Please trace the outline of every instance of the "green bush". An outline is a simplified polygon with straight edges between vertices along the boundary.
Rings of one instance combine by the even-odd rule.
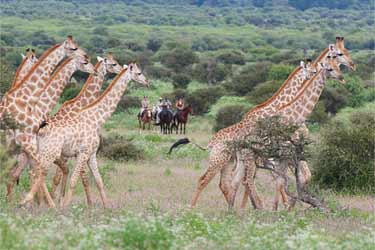
[[[315,107],[312,113],[310,114],[309,119],[310,122],[322,124],[327,122],[328,120],[328,115],[325,111],[324,101],[319,101]]]
[[[241,105],[230,105],[232,106],[227,106],[220,109],[215,119],[215,124],[213,128],[214,132],[218,131],[223,128],[227,127],[240,121],[245,113],[246,113],[247,109],[245,106]]]
[[[60,102],[62,102],[62,103],[68,100],[72,99],[78,95],[81,90],[80,88],[76,87],[72,86],[74,87],[65,88],[62,94],[61,93]]]
[[[204,88],[198,89],[192,92],[186,97],[186,101],[187,103],[192,105],[195,114],[201,115],[209,111],[210,106],[217,101],[220,97],[224,95],[224,90],[220,87],[206,87],[208,88]]]
[[[243,68],[239,73],[234,76],[232,80],[225,83],[225,88],[230,91],[238,95],[243,96],[253,90],[255,86],[266,81],[267,79],[268,73],[271,65],[269,63],[265,63],[257,63],[253,65]]]
[[[122,161],[135,160],[143,159],[144,157],[144,152],[134,145],[132,142],[121,136],[113,136],[115,137],[103,138],[99,149],[99,154],[109,159],[114,160]]]
[[[192,80],[190,76],[186,74],[182,73],[177,74],[173,75],[172,80],[173,80],[173,84],[175,88],[186,88],[187,86],[191,81]]]
[[[193,75],[197,80],[202,82],[206,82],[210,84],[215,84],[223,81],[231,72],[231,66],[229,65],[225,65],[213,59],[208,60],[200,63],[194,66]]]
[[[355,191],[375,192],[374,174],[375,140],[375,113],[373,109],[362,108],[353,110],[348,117],[340,114],[325,126],[321,132],[322,141],[318,147],[318,151],[314,166],[313,173],[314,182],[325,188],[331,188],[338,191],[357,192]]]
[[[281,81],[268,81],[258,85],[251,91],[247,97],[251,103],[258,104],[263,103],[274,95],[280,87],[282,83]]]
[[[267,77],[268,80],[273,80],[280,81],[282,82],[286,80],[295,67],[293,66],[280,64],[278,65],[272,65],[269,70]]]
[[[121,99],[117,106],[116,111],[117,112],[127,112],[132,108],[137,108],[141,106],[141,101],[139,97],[133,96],[123,95],[121,98]]]
[[[233,64],[244,65],[245,63],[245,58],[243,54],[237,51],[232,51],[230,52],[226,52],[217,56],[217,60],[225,64]]]

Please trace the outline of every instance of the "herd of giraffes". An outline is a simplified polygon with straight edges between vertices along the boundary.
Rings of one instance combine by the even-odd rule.
[[[104,208],[109,206],[104,188],[103,181],[98,169],[96,155],[100,142],[99,134],[102,126],[114,111],[128,85],[132,80],[144,86],[149,86],[149,82],[135,63],[121,66],[110,53],[104,58],[98,57],[95,67],[91,64],[85,51],[78,46],[70,35],[64,42],[54,45],[37,58],[33,50],[27,50],[22,62],[18,68],[10,89],[3,96],[0,106],[0,119],[10,116],[19,126],[15,129],[7,129],[6,134],[7,146],[19,145],[22,151],[16,156],[17,164],[11,169],[7,186],[7,200],[12,200],[13,187],[27,165],[31,165],[30,178],[31,186],[29,191],[19,204],[23,205],[32,202],[36,194],[40,203],[44,199],[49,207],[56,207],[54,199],[57,187],[61,183],[59,199],[61,207],[69,206],[75,185],[80,177],[84,187],[88,205],[93,204],[89,187],[88,166],[94,177]],[[249,197],[254,207],[258,209],[264,208],[262,202],[256,191],[254,177],[256,170],[255,159],[249,151],[231,152],[228,142],[239,140],[251,133],[257,120],[275,115],[281,115],[285,122],[297,123],[301,125],[296,135],[309,133],[304,122],[315,106],[325,85],[327,78],[337,79],[344,82],[339,66],[344,65],[355,71],[355,66],[345,46],[343,37],[336,37],[336,44],[330,44],[315,61],[302,62],[292,73],[272,98],[250,110],[240,122],[217,132],[210,141],[206,149],[210,150],[208,170],[200,179],[191,204],[194,207],[201,192],[220,170],[220,188],[231,209],[233,206],[237,190],[242,181],[246,191],[242,203],[244,207]],[[64,103],[55,115],[50,114],[55,107],[61,94],[73,74],[77,69],[91,74],[76,97]],[[283,203],[288,203],[282,179],[276,181],[275,209],[281,196]],[[49,167],[54,164],[58,166],[53,180],[51,193],[48,190],[45,180]],[[69,171],[66,160],[73,157],[77,158],[70,180],[67,193],[65,193]],[[109,73],[118,74],[102,93],[101,90],[105,77]],[[311,175],[306,162],[302,161],[304,181],[308,182]],[[287,171],[288,162],[278,162],[284,171]],[[236,168],[231,167],[230,160],[235,158]]]

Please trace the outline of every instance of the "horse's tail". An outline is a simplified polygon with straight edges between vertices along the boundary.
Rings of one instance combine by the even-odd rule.
[[[171,154],[174,148],[176,148],[180,146],[181,145],[185,145],[191,143],[196,146],[202,150],[207,150],[207,148],[205,148],[191,141],[187,138],[183,138],[181,139],[180,139],[171,146],[169,150],[168,154]]]

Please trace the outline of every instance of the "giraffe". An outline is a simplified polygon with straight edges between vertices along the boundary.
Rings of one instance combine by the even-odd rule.
[[[94,67],[88,60],[87,56],[73,55],[66,59],[54,72],[46,85],[42,90],[43,91],[37,103],[26,115],[33,118],[32,123],[28,124],[27,129],[32,133],[36,133],[40,125],[46,118],[46,117],[56,104],[63,90],[75,71],[79,70],[90,73],[95,73]],[[15,182],[19,177],[23,170],[30,162],[28,155],[24,152],[22,152],[17,157],[18,163],[12,168],[7,186],[7,194],[8,200],[10,200],[13,187]]]
[[[98,98],[100,94],[100,90],[104,81],[105,76],[108,73],[112,73],[116,74],[120,73],[123,68],[113,57],[112,53],[108,53],[107,57],[103,58],[101,57],[97,57],[97,64],[95,65],[96,75],[90,75],[86,82],[82,88],[79,94],[74,98],[65,102],[54,116],[47,119],[46,123],[50,123],[56,120],[66,119],[73,116],[77,115],[80,110],[86,106],[93,102]],[[60,182],[63,175],[62,169],[67,170],[69,168],[64,167],[62,168],[56,168],[56,173],[53,179],[51,192],[51,196],[54,197],[56,189]],[[89,188],[88,181],[83,173],[82,178],[83,185],[86,192],[88,205],[91,205],[92,203],[89,193],[90,193]],[[58,161],[61,165],[66,163],[63,158]],[[65,190],[65,187],[62,187],[62,190]]]
[[[73,40],[72,36],[68,36],[64,42],[55,45],[46,50],[21,81],[12,88],[5,94],[0,107],[0,120],[4,114],[9,114],[22,127],[22,130],[11,131],[7,131],[7,140],[10,140],[9,144],[14,143],[21,145],[21,149],[25,154],[29,154],[33,160],[38,161],[35,153],[36,149],[32,146],[36,143],[32,142],[33,133],[29,130],[25,131],[26,126],[32,126],[33,122],[33,117],[29,115],[33,107],[39,99],[39,96],[48,82],[51,75],[57,64],[67,56],[80,55],[86,55],[84,51],[78,47]],[[7,189],[7,201],[11,200],[11,190]],[[18,170],[14,167],[11,171],[10,176],[18,174],[13,172]],[[23,159],[19,159],[21,164],[24,164]]]
[[[36,64],[38,61],[38,59],[35,54],[35,50],[33,49],[27,48],[26,51],[25,55],[21,54],[22,58],[22,61],[18,68],[17,68],[15,76],[10,88],[12,88],[15,86],[20,84],[24,78],[28,73],[35,63]]]
[[[251,110],[246,114],[242,121],[229,127],[223,129],[216,133],[210,141],[207,148],[210,152],[209,159],[209,165],[207,170],[203,176],[201,176],[198,182],[198,186],[193,196],[191,206],[194,207],[200,194],[216,174],[219,171],[221,171],[220,185],[219,186],[231,208],[234,191],[231,191],[231,182],[230,178],[232,173],[227,165],[232,156],[232,151],[228,148],[227,143],[232,141],[236,138],[246,135],[248,128],[244,126],[246,121],[254,119],[258,115],[261,110],[268,109],[273,106],[276,107],[290,102],[304,83],[301,73],[301,66],[293,72],[274,95],[270,99]],[[318,62],[323,60],[330,50],[334,50],[336,46],[332,45],[325,49],[321,54],[316,61]],[[345,61],[345,63],[351,60],[347,53],[338,57],[342,57],[341,61]]]
[[[44,127],[40,129],[38,136],[38,144],[40,160],[41,165],[38,165],[38,175],[29,192],[21,203],[24,204],[32,200],[39,187],[45,186],[45,182],[44,178],[47,170],[54,161],[62,156],[67,157],[77,156],[77,160],[76,165],[72,174],[67,194],[64,198],[63,202],[63,206],[67,206],[70,202],[79,174],[83,171],[87,163],[94,176],[101,198],[104,207],[108,207],[107,200],[102,179],[98,170],[96,158],[96,154],[99,144],[99,132],[101,127],[114,111],[129,82],[133,80],[148,87],[149,83],[135,63],[131,63],[128,67],[122,70],[98,99],[81,110],[78,115],[69,119],[58,120],[48,124]],[[62,183],[62,187],[65,187],[67,177],[64,172]],[[53,207],[54,203],[49,205]]]
[[[277,109],[275,115],[280,115],[285,123],[303,124],[314,108],[325,86],[327,78],[338,79],[342,83],[346,83],[341,73],[336,59],[328,56],[325,63],[320,63],[317,65],[318,73],[305,84],[293,100],[287,104],[283,105]],[[252,196],[255,187],[254,182],[254,175],[256,168],[251,152],[247,152],[245,167],[244,183],[251,199],[256,207],[260,207],[259,200],[253,200],[255,196]],[[255,121],[253,121],[254,125]]]
[[[336,37],[336,43],[334,46],[333,44],[329,45],[329,51],[330,55],[326,54],[328,58],[332,57],[336,61],[338,65],[343,65],[354,71],[356,67],[351,58],[347,50],[344,45],[344,37]],[[287,207],[288,205],[288,197],[285,191],[284,183],[284,179],[279,176],[276,180],[276,191],[274,199],[273,209],[277,210],[280,197],[281,196],[284,206]],[[244,168],[243,164],[238,164],[242,167],[236,168],[235,177],[232,181],[231,186],[234,190],[234,194],[231,198],[231,206],[233,206],[235,195],[239,185],[240,180],[244,173]],[[307,184],[311,177],[311,173],[309,169],[308,165],[306,161],[299,161],[300,168],[299,177],[303,185]],[[296,132],[294,136],[304,135],[304,138],[308,136],[309,132],[305,124],[302,124],[300,128]],[[241,205],[241,209],[246,206],[248,194],[246,188]],[[280,162],[281,168],[283,172],[287,171],[288,167],[288,162]],[[314,63],[316,65],[320,63],[325,57],[321,55]],[[240,157],[243,162],[244,157]],[[256,200],[253,197],[252,201]]]

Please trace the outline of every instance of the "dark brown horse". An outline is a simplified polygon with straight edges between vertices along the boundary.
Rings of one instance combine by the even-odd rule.
[[[176,134],[178,134],[178,130],[180,129],[180,134],[182,134],[182,129],[184,135],[186,131],[186,124],[188,120],[188,116],[190,112],[192,115],[193,111],[192,107],[189,103],[189,105],[182,109],[183,110],[178,110],[175,116],[174,117],[174,121],[176,125]]]
[[[142,114],[138,117],[139,123],[139,128],[145,130],[146,124],[148,124],[148,129],[149,131],[151,127],[152,115],[152,111],[149,109],[147,109],[142,112]]]

